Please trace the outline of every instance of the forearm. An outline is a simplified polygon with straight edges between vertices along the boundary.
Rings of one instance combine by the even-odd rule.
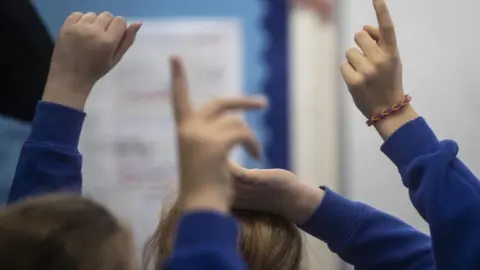
[[[30,133],[30,123],[22,122],[12,118],[0,116],[0,193],[0,204],[5,205],[8,201],[9,192],[11,187],[21,149],[28,136]]]
[[[42,98],[43,101],[58,104],[70,108],[83,112],[85,108],[85,106],[88,96],[89,95],[85,93],[89,93],[93,86],[92,84],[85,81],[78,80],[78,79],[72,76],[67,76],[63,75],[59,72],[60,75],[56,75],[55,72],[51,72],[45,88],[44,94]],[[51,69],[55,69],[52,66]]]
[[[59,105],[45,102],[40,102],[37,107],[36,115],[32,124],[30,136],[24,144],[18,162],[16,171],[9,196],[9,203],[26,198],[30,196],[59,191],[81,193],[82,179],[81,171],[82,163],[82,158],[78,150],[78,142],[85,114],[79,111]]]
[[[383,151],[397,166],[401,174],[404,185],[409,189],[411,201],[420,214],[429,224],[434,245],[433,247],[438,269],[480,269],[480,259],[477,255],[480,251],[480,244],[477,240],[480,236],[478,229],[480,225],[480,217],[476,214],[480,212],[480,182],[456,156],[458,152],[458,145],[452,141],[439,142],[435,135],[423,119],[419,118],[404,124],[390,136],[382,147]]]
[[[360,269],[396,269],[400,270],[411,269],[436,269],[431,249],[431,242],[429,237],[394,217],[363,204],[351,201],[331,191],[327,190],[322,202],[309,220],[300,227],[310,234],[327,243],[330,249],[339,255],[342,259]]]

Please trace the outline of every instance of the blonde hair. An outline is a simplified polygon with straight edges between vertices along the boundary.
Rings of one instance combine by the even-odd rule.
[[[0,214],[0,265],[2,269],[29,270],[47,269],[52,270],[88,270],[92,269],[113,270],[131,270],[135,263],[134,250],[130,232],[120,224],[112,214],[99,204],[79,196],[65,195],[50,195],[30,199],[10,206]]]
[[[280,216],[268,213],[246,210],[234,210],[233,214],[239,222],[240,228],[240,236],[239,247],[244,259],[250,270],[299,270],[302,258],[302,237],[296,225],[292,223]],[[172,250],[178,220],[182,212],[177,202],[167,213],[165,213],[160,221],[156,231],[146,247],[144,258],[144,263],[145,267],[154,262],[155,269],[160,269]]]

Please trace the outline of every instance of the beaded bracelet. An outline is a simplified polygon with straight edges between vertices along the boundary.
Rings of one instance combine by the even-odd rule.
[[[393,114],[394,114],[409,104],[412,99],[409,95],[405,95],[404,99],[396,103],[391,107],[379,113],[367,120],[366,124],[369,126],[373,125],[379,121]]]

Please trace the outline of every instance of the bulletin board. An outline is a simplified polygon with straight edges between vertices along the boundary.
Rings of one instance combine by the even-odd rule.
[[[161,1],[147,0],[132,1],[122,0],[89,0],[79,1],[67,0],[53,3],[37,0],[36,4],[52,35],[56,36],[66,16],[70,13],[76,11],[84,12],[91,11],[99,13],[107,10],[114,14],[130,18],[148,18],[168,20],[178,18],[234,18],[242,24],[242,87],[246,94],[264,94],[269,100],[269,109],[263,112],[246,114],[246,118],[264,147],[264,160],[258,161],[247,158],[243,162],[246,167],[269,167],[290,169],[288,109],[288,26],[288,1],[274,0],[202,0],[201,4],[196,0],[165,0]],[[145,239],[153,233],[161,206],[157,200],[148,201],[148,197],[154,197],[159,195],[117,189],[111,186],[98,184],[99,186],[88,191],[84,184],[84,193],[104,203],[120,216],[132,223],[137,246],[141,252]],[[84,152],[84,181],[91,183],[95,181],[102,183],[106,179],[110,168],[94,161],[94,165],[88,165],[90,156]],[[88,174],[85,171],[88,166]]]
[[[264,145],[265,160],[260,163],[250,159],[245,160],[245,165],[249,167],[261,167],[290,168],[289,153],[288,118],[288,87],[289,83],[288,62],[288,1],[276,0],[236,0],[232,1],[212,0],[203,0],[201,4],[194,0],[165,0],[161,1],[147,0],[134,1],[122,0],[89,0],[79,1],[69,0],[53,2],[36,0],[34,2],[53,36],[56,36],[66,16],[70,13],[75,11],[88,12],[86,11],[101,12],[107,10],[116,15],[137,18],[213,17],[211,16],[239,18],[243,26],[243,86],[247,94],[261,93],[269,97],[270,107],[265,113],[249,114],[247,118]]]

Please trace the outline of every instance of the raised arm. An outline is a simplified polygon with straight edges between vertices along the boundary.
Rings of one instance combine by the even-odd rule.
[[[117,63],[133,42],[136,33],[140,27],[139,23],[127,27],[124,19],[105,12],[98,16],[93,13],[74,13],[67,18],[62,28],[53,55],[49,75],[42,102],[38,104],[30,135],[22,149],[9,196],[9,203],[31,196],[54,192],[71,192],[80,193],[82,185],[82,158],[78,150],[78,143],[85,115],[84,110],[85,103],[94,84],[103,76]]]
[[[404,185],[409,189],[411,201],[420,214],[429,223],[437,269],[480,269],[480,233],[478,229],[480,225],[480,182],[466,167],[463,163],[456,158],[458,147],[453,141],[440,142],[426,123],[403,98],[402,71],[401,63],[396,43],[395,30],[385,0],[373,0],[380,28],[368,26],[356,35],[356,41],[361,50],[347,55],[348,60],[342,71],[356,105],[365,116],[370,120],[385,141],[382,149],[396,165],[401,173]]]
[[[432,243],[430,237],[422,233],[400,220],[365,204],[351,201],[327,189],[324,198],[308,221],[299,227],[315,237],[327,243],[332,252],[336,253],[346,262],[354,266],[356,270],[390,269],[395,270],[415,270],[436,269],[431,247]]]
[[[252,98],[235,98],[214,100],[196,111],[192,109],[186,75],[179,59],[173,58],[171,62],[172,86],[172,100],[176,122],[180,176],[180,192],[179,196],[180,208],[183,213],[178,229],[171,254],[161,269],[172,270],[209,270],[213,269],[240,270],[247,269],[238,247],[238,231],[236,222],[230,215],[230,210],[233,202],[234,194],[231,176],[229,172],[228,154],[232,148],[238,145],[243,145],[252,156],[258,158],[260,153],[260,147],[250,128],[237,116],[231,115],[231,111],[261,109],[266,105],[264,100]]]
[[[40,102],[37,106],[36,114],[33,121],[30,135],[22,148],[18,162],[16,171],[9,194],[8,203],[12,203],[16,201],[24,199],[31,196],[59,191],[64,192],[81,193],[82,177],[81,171],[82,163],[82,157],[78,151],[78,142],[84,118],[84,113],[68,107],[54,103]]]
[[[402,177],[403,183],[409,190],[410,199],[422,217],[428,222],[434,246],[435,256],[439,269],[480,269],[480,230],[480,180],[457,158],[458,146],[453,140],[439,141],[423,118],[413,118],[414,112],[407,112],[414,109],[409,108],[397,116],[385,120],[385,122],[378,126],[378,130],[386,140],[382,147],[382,151],[395,163]]]

